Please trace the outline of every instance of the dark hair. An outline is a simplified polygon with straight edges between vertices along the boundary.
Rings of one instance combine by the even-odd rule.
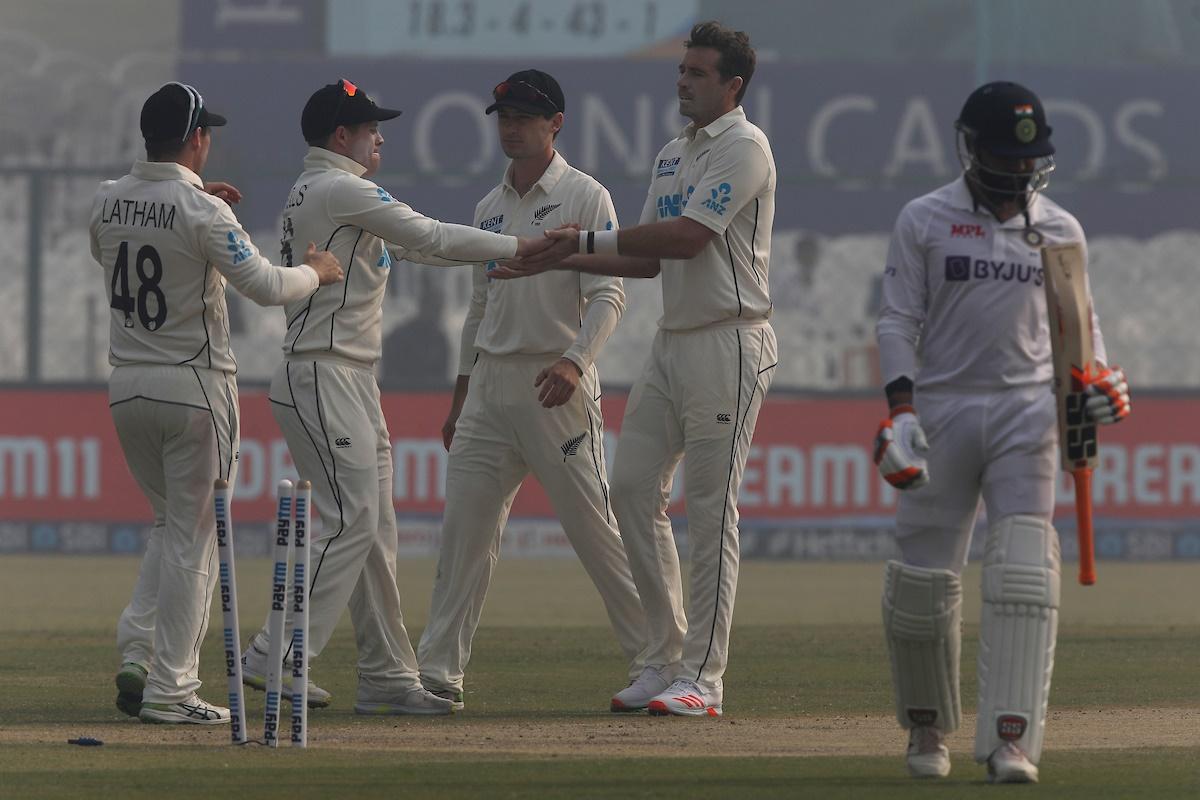
[[[309,146],[327,149],[330,140],[336,133],[338,127],[344,127],[353,132],[355,132],[362,127],[373,123],[373,121],[349,124],[340,124],[327,134],[318,138],[306,140],[306,142]]]
[[[167,161],[174,160],[182,151],[187,141],[171,140],[161,140],[159,141],[145,141],[145,147],[148,161]],[[203,127],[199,127],[194,130],[208,130]],[[190,133],[188,139],[192,138]]]
[[[734,101],[740,105],[755,69],[756,55],[754,50],[750,45],[748,34],[742,31],[735,31],[714,20],[697,23],[691,30],[690,37],[685,43],[685,47],[707,47],[719,51],[718,70],[723,81],[727,82],[734,77],[742,77],[743,83]]]

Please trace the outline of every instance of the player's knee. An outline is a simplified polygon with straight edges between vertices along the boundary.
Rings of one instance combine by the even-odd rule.
[[[1012,515],[1001,518],[989,527],[985,549],[983,568],[983,602],[1025,604],[1054,608],[1058,607],[1061,590],[1061,575],[1059,540],[1056,532],[1048,519],[1029,515]]]

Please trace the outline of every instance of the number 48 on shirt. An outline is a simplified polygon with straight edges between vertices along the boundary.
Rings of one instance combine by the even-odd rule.
[[[134,268],[139,284],[135,296],[131,293],[129,277],[129,242],[121,241],[112,277],[110,307],[125,314],[125,328],[135,327],[133,318],[135,311],[138,320],[145,329],[152,331],[159,329],[165,321],[168,313],[165,295],[159,286],[163,273],[162,261],[156,249],[149,245],[142,246],[137,251]]]

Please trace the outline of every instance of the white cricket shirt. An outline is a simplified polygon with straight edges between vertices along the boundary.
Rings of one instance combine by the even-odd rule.
[[[320,288],[308,298],[285,306],[287,329],[283,348],[288,357],[335,357],[372,369],[381,355],[382,300],[394,256],[437,266],[455,266],[515,256],[517,239],[432,219],[393,199],[387,191],[361,176],[366,169],[351,159],[322,148],[310,147],[304,161],[304,170],[293,186],[282,215],[282,244],[285,263],[304,251],[310,241],[335,253],[345,267],[345,282]]]
[[[1030,228],[1021,213],[1002,224],[981,205],[978,210],[963,177],[907,204],[899,215],[889,247],[882,285],[882,302],[877,328],[884,384],[906,374],[921,388],[993,389],[1050,382],[1053,374],[1052,358],[1040,247],[1077,241],[1087,247],[1079,221],[1047,197],[1036,195],[1029,209]],[[1094,309],[1092,321],[1095,358],[1106,363],[1106,353]]]
[[[684,216],[705,225],[717,234],[696,257],[684,260],[661,259],[664,313],[659,326],[666,330],[683,330],[732,321],[756,322],[768,319],[771,312],[768,272],[772,227],[775,209],[776,169],[770,145],[762,131],[747,120],[743,109],[739,106],[701,129],[690,124],[658,153],[640,223],[645,224]]]
[[[490,280],[485,263],[474,268],[472,300],[464,326],[460,351],[459,374],[469,375],[479,350],[492,355],[529,354],[558,354],[573,360],[585,373],[615,328],[626,306],[622,279],[555,269],[518,281]],[[569,165],[557,151],[542,176],[522,198],[511,183],[512,166],[506,170],[503,182],[480,201],[475,211],[475,225],[484,230],[534,237],[567,223],[577,223],[585,230],[616,229],[618,219],[609,193],[598,181]]]
[[[93,204],[90,226],[91,255],[103,266],[110,305],[110,363],[116,367],[137,364],[185,365],[236,373],[236,362],[230,348],[225,288],[227,279],[240,292],[261,305],[274,305],[308,296],[318,285],[317,273],[305,265],[292,269],[276,266],[260,255],[226,202],[205,192],[200,177],[179,163],[137,161],[127,177],[101,183]]]

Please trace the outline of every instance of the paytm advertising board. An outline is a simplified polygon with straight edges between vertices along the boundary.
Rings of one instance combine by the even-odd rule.
[[[884,403],[876,398],[791,396],[777,392],[764,402],[739,501],[744,552],[751,557],[812,558],[881,558],[889,552],[896,493],[880,479],[871,460],[871,436]],[[151,510],[126,468],[102,391],[29,391],[8,391],[0,431],[0,551],[137,551],[152,520]],[[1092,480],[1100,557],[1132,559],[1200,558],[1200,428],[1177,426],[1170,421],[1200,416],[1200,395],[1138,397],[1137,413],[1120,426],[1102,432],[1101,462]],[[436,534],[444,504],[445,451],[438,432],[450,401],[449,393],[388,393],[382,398],[392,437],[394,465],[393,502],[402,521],[402,541],[410,554],[436,553]],[[261,538],[273,515],[272,491],[280,479],[297,477],[264,393],[248,390],[241,393],[242,421],[240,454],[232,508],[235,525]],[[530,555],[570,553],[545,495],[531,477],[516,498],[509,529]],[[1073,554],[1073,492],[1065,476],[1058,486],[1058,524],[1067,558]],[[616,394],[603,398],[607,458],[612,458],[626,397]],[[681,532],[687,529],[681,470],[674,483],[670,512]]]

